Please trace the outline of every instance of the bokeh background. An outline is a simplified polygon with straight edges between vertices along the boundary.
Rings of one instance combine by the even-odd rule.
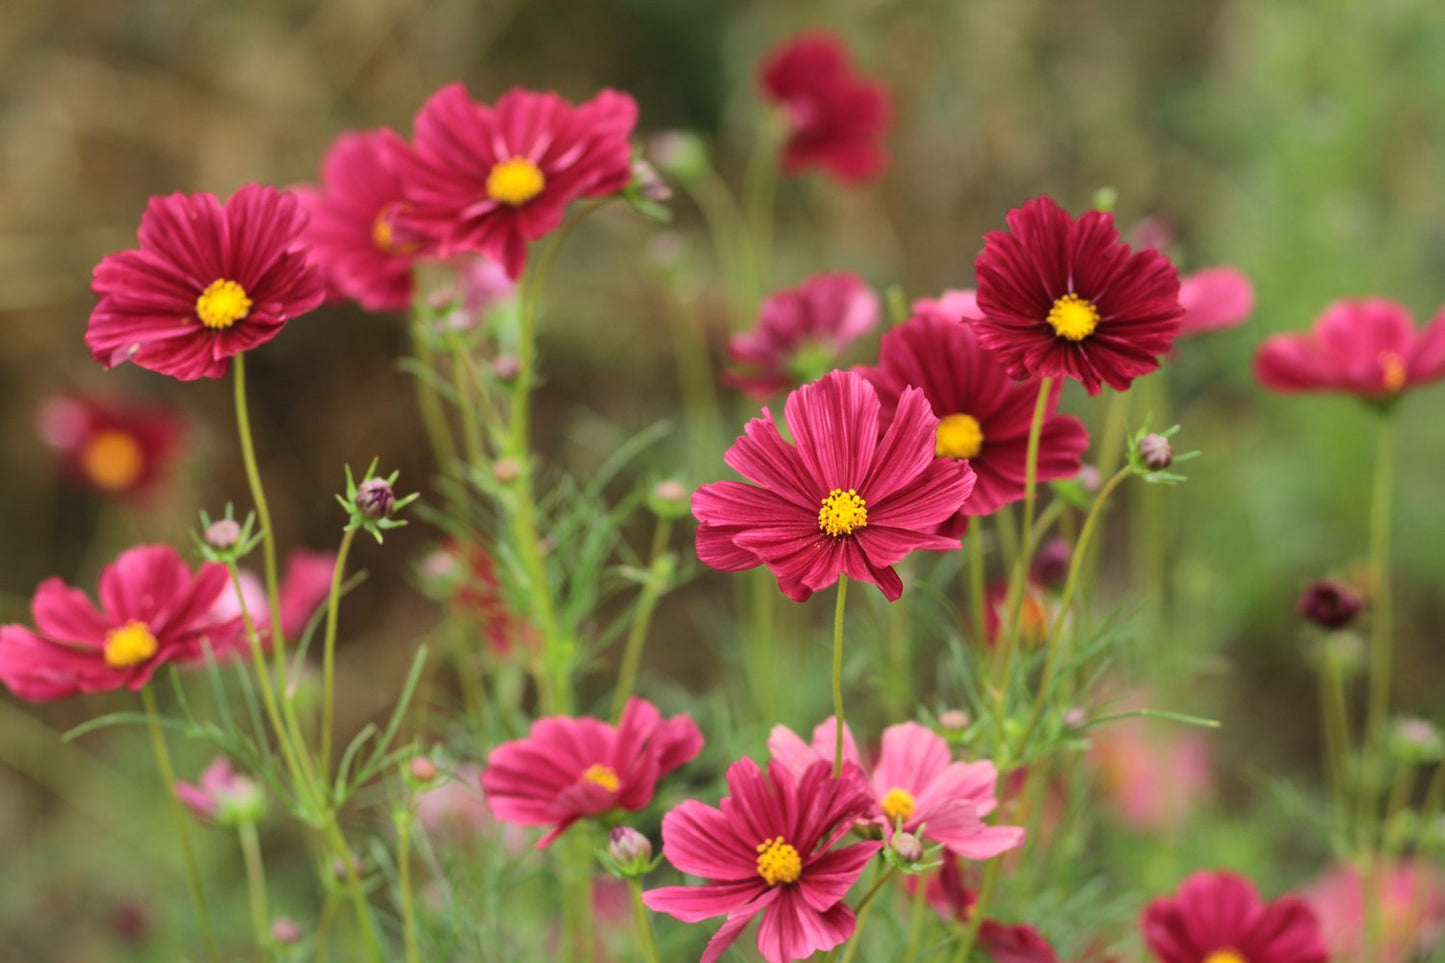
[[[9,0],[0,7],[0,621],[23,621],[34,584],[54,573],[85,586],[120,547],[142,540],[185,545],[198,508],[246,501],[226,383],[180,384],[141,370],[101,371],[83,347],[91,267],[106,253],[129,246],[148,195],[311,181],[330,141],[343,130],[391,125],[405,134],[420,103],[441,84],[460,78],[484,101],[517,84],[584,99],[605,84],[631,92],[641,104],[640,132],[694,128],[710,139],[722,175],[738,184],[764,114],[752,73],[767,47],[806,26],[828,26],[849,40],[861,68],[889,85],[896,105],[889,174],[865,191],[846,191],[813,176],[781,184],[771,282],[786,286],[819,269],[849,269],[918,297],[970,284],[981,237],[1024,199],[1046,192],[1077,212],[1104,186],[1116,188],[1122,226],[1156,215],[1171,223],[1185,268],[1234,263],[1255,281],[1259,308],[1247,326],[1182,344],[1168,376],[1181,447],[1201,449],[1187,485],[1168,493],[1169,610],[1134,651],[1156,657],[1155,686],[1188,692],[1172,707],[1215,717],[1225,812],[1259,797],[1264,772],[1318,781],[1313,682],[1292,602],[1307,579],[1357,570],[1364,556],[1375,415],[1347,399],[1270,397],[1251,382],[1248,359],[1267,332],[1303,328],[1333,298],[1383,294],[1428,319],[1445,301],[1445,20],[1430,0],[1138,3],[1131,0],[941,0],[724,3],[720,0],[330,0],[326,3]],[[94,736],[60,747],[49,734],[119,704],[90,700],[46,707],[7,706],[0,733],[0,960],[176,959],[166,927],[186,913],[173,846],[133,783],[154,778],[134,733]],[[691,312],[718,358],[729,328],[696,209],[680,197],[673,226],[664,230],[618,210],[594,219],[567,252],[545,312],[538,443],[555,465],[585,473],[630,433],[679,413],[679,387],[653,264],[661,232],[698,276]],[[327,549],[339,535],[341,467],[378,456],[426,491],[431,469],[400,358],[407,348],[402,323],[348,309],[322,309],[252,356],[249,372],[260,455],[284,544]],[[1396,517],[1400,703],[1438,720],[1442,712],[1445,533],[1439,466],[1445,462],[1445,389],[1425,389],[1403,403]],[[185,413],[189,427],[185,462],[163,497],[142,508],[120,508],[64,485],[35,428],[37,405],[60,391],[161,400]],[[383,710],[416,641],[437,616],[412,586],[413,563],[437,535],[416,524],[358,558],[373,574],[343,613],[343,705],[353,725]],[[723,584],[706,579],[664,604],[653,664],[682,686],[705,686],[707,650],[689,643],[689,602]],[[1115,526],[1103,555],[1111,599],[1129,609],[1130,538]],[[215,839],[206,858],[226,863],[228,840]],[[1177,853],[1155,871],[1171,886]],[[181,751],[193,770],[207,757]]]

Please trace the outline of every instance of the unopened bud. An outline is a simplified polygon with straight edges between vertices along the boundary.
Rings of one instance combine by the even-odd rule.
[[[1156,472],[1166,470],[1173,462],[1173,453],[1169,441],[1162,435],[1155,433],[1150,433],[1139,440],[1138,447],[1140,457],[1144,465],[1151,471]]]
[[[1391,748],[1397,759],[1409,765],[1429,765],[1440,761],[1445,755],[1445,742],[1439,729],[1427,720],[1419,718],[1404,718],[1396,721],[1391,734]]]
[[[631,165],[633,181],[639,196],[646,200],[659,203],[668,201],[673,195],[671,187],[663,180],[652,163],[642,158],[635,158]]]
[[[610,829],[608,855],[625,876],[639,876],[646,872],[652,857],[652,847],[648,837],[628,826],[618,826]]]
[[[1086,464],[1081,467],[1076,477],[1080,486],[1086,494],[1097,494],[1101,488],[1102,480],[1099,470],[1096,466]]]
[[[429,783],[436,779],[438,772],[436,765],[432,760],[424,756],[419,756],[412,759],[409,767],[412,778],[421,783]]]
[[[377,477],[365,480],[356,488],[355,503],[366,518],[377,519],[388,517],[394,509],[396,498],[391,485],[386,479]]]
[[[1350,624],[1364,607],[1361,597],[1338,582],[1326,579],[1314,581],[1308,585],[1297,602],[1296,611],[1302,617],[1322,627],[1333,630],[1342,628]]]
[[[491,364],[492,373],[498,379],[505,382],[515,379],[522,369],[520,359],[512,355],[501,355],[494,359]]]
[[[237,522],[231,519],[221,519],[214,522],[206,529],[204,536],[206,543],[213,548],[224,551],[235,547],[239,541],[241,534],[241,527]]]
[[[1052,588],[1062,585],[1067,577],[1073,552],[1068,541],[1062,538],[1056,537],[1051,539],[1041,547],[1031,563],[1031,577],[1045,587]]]
[[[945,730],[961,730],[967,728],[971,721],[969,715],[961,710],[954,709],[942,712],[939,716],[939,723]]]
[[[684,131],[666,131],[653,136],[648,145],[647,153],[659,169],[680,181],[689,182],[701,177],[707,170],[709,163],[707,147],[698,135]]]
[[[492,471],[493,478],[498,482],[504,484],[510,484],[518,480],[521,475],[521,465],[516,459],[508,458],[503,458],[498,460],[493,464]]]
[[[334,858],[332,862],[332,871],[338,881],[347,881],[351,872],[360,875],[363,869],[363,863],[352,853],[348,858],[350,864],[349,871],[347,864],[340,858]]]
[[[285,917],[279,917],[272,922],[271,934],[274,941],[279,945],[285,946],[297,943],[302,939],[302,932],[300,926],[294,921]]]
[[[921,862],[925,855],[925,849],[921,840],[914,833],[904,832],[899,832],[894,834],[892,841],[892,847],[897,856],[904,862],[911,864]]]

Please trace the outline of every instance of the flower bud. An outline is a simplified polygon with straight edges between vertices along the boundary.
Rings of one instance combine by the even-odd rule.
[[[631,169],[634,185],[640,197],[645,200],[660,203],[670,200],[673,195],[672,189],[662,178],[652,163],[642,158],[637,158],[632,161]]]
[[[1411,765],[1428,765],[1438,762],[1445,757],[1445,741],[1439,729],[1427,720],[1419,718],[1403,718],[1396,721],[1391,732],[1390,741],[1392,752],[1399,761]]]
[[[891,845],[896,855],[905,863],[913,864],[923,861],[925,854],[925,849],[921,840],[914,833],[904,832],[899,832],[894,834]]]
[[[283,946],[291,945],[299,942],[303,936],[299,925],[294,921],[286,917],[278,917],[273,922],[271,928],[271,935],[276,944]]]
[[[396,497],[391,485],[385,478],[375,477],[363,481],[356,488],[355,503],[366,518],[379,519],[388,517],[395,507]]]
[[[647,153],[661,171],[684,183],[698,179],[705,173],[709,165],[708,150],[702,139],[696,134],[685,131],[665,131],[653,136],[648,145]]]
[[[1138,444],[1139,455],[1144,465],[1151,471],[1158,472],[1166,469],[1173,463],[1173,453],[1168,439],[1158,433],[1151,433],[1143,437]]]
[[[967,728],[971,721],[969,715],[961,710],[954,709],[942,712],[939,716],[939,723],[945,730],[961,730]]]
[[[1351,623],[1363,608],[1363,602],[1360,596],[1334,580],[1321,579],[1309,584],[1297,602],[1296,611],[1302,617],[1322,627],[1333,630],[1342,628]]]
[[[1096,466],[1086,464],[1081,467],[1076,478],[1080,486],[1086,494],[1097,494],[1102,486],[1102,479],[1099,471]]]
[[[419,756],[412,759],[409,768],[411,777],[419,783],[427,784],[436,779],[438,772],[436,765],[432,760],[424,756]]]
[[[498,459],[493,465],[492,470],[493,479],[502,484],[510,484],[518,480],[521,475],[521,465],[516,459],[508,458]]]
[[[202,774],[200,781],[196,785],[178,781],[174,787],[177,798],[197,816],[225,827],[235,827],[248,823],[255,824],[265,815],[266,798],[261,786],[251,779],[235,771],[225,758],[217,758]]]
[[[494,359],[491,364],[492,373],[499,381],[508,382],[517,377],[521,369],[520,359],[512,355],[501,355]]]
[[[667,479],[654,484],[647,494],[647,506],[658,518],[679,519],[690,513],[690,492],[686,486],[676,479]]]
[[[1056,537],[1046,542],[1039,550],[1032,561],[1030,573],[1035,581],[1048,588],[1055,588],[1061,586],[1067,577],[1073,552],[1068,541],[1062,538]]]
[[[216,549],[224,551],[235,547],[241,538],[241,527],[237,522],[231,519],[221,519],[212,523],[205,531],[204,538],[207,544]]]
[[[609,833],[608,855],[624,876],[640,876],[647,872],[652,856],[652,845],[645,835],[627,826],[615,826]]]

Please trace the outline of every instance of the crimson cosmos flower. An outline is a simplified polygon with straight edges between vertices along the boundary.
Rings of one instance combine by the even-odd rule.
[[[1270,903],[1262,902],[1250,881],[1229,872],[1198,872],[1185,879],[1175,896],[1157,898],[1147,906],[1140,923],[1145,942],[1160,963],[1327,963],[1329,958],[1315,914],[1303,900],[1289,895]]]
[[[1404,390],[1445,378],[1445,309],[1441,310],[1423,330],[1417,332],[1409,311],[1397,302],[1379,298],[1337,301],[1328,306],[1308,333],[1274,335],[1266,339],[1254,358],[1254,376],[1266,387],[1279,392],[1333,391],[1384,402],[1395,398]]]
[[[995,354],[1013,378],[1066,376],[1080,381],[1090,394],[1099,394],[1101,381],[1122,392],[1137,377],[1158,368],[1158,356],[1167,353],[1180,327],[1179,278],[1170,260],[1153,250],[1134,251],[1120,239],[1111,214],[1094,210],[1075,220],[1046,195],[1029,201],[1007,214],[1008,232],[989,232],[975,266],[982,319],[973,323],[980,343]]]
[[[106,495],[144,502],[160,488],[184,438],[184,423],[176,413],[162,406],[142,405],[90,398],[61,396],[47,399],[39,408],[37,421],[41,439],[62,457],[65,474],[81,485]]]
[[[617,809],[632,811],[645,807],[652,800],[658,780],[697,756],[704,740],[690,717],[683,714],[664,721],[656,707],[642,699],[631,698],[617,727],[592,717],[545,717],[534,722],[528,738],[504,743],[493,750],[479,781],[496,819],[520,825],[553,827],[536,845],[544,849],[577,820]]]
[[[854,73],[848,50],[838,37],[823,31],[810,31],[791,39],[769,52],[758,79],[764,97],[782,107],[789,126],[782,157],[783,171],[794,175],[812,166],[822,166],[844,183],[863,184],[881,175],[888,159],[880,140],[890,121],[891,105],[884,85]]]
[[[907,389],[901,395],[887,433],[880,431],[880,405],[874,389],[858,374],[836,371],[789,394],[784,413],[795,444],[784,442],[766,406],[723,456],[726,463],[757,485],[726,480],[701,486],[693,495],[692,510],[699,523],[696,539],[698,558],[713,568],[733,572],[767,564],[785,595],[800,602],[837,581],[840,574],[877,584],[890,601],[900,597],[903,583],[891,566],[914,549],[959,549],[960,540],[932,534],[940,523],[957,512],[974,488],[974,474],[965,462],[933,458],[937,423],[921,390]]]
[[[939,533],[954,536],[963,534],[969,517],[987,515],[1025,496],[1028,438],[1038,394],[1037,384],[1013,382],[992,352],[981,347],[975,325],[978,315],[973,291],[954,291],[937,300],[916,301],[912,318],[883,335],[878,366],[855,369],[873,384],[883,406],[882,424],[888,425],[904,388],[921,388],[939,422],[934,451],[939,459],[966,459],[978,478],[973,493],[957,514],[944,522]],[[1036,477],[1042,482],[1075,476],[1081,468],[1081,453],[1088,447],[1089,435],[1080,420],[1055,412],[1061,385],[1057,385],[1049,398],[1039,443]]]
[[[726,914],[726,921],[709,942],[700,963],[717,961],[756,915],[762,914],[757,948],[768,963],[801,960],[844,943],[855,930],[855,915],[843,898],[883,843],[872,841],[831,849],[870,808],[870,797],[858,769],[849,766],[840,779],[832,779],[830,762],[819,760],[797,778],[779,761],[770,762],[766,778],[755,761],[744,757],[731,765],[725,775],[729,791],[718,809],[690,799],[663,817],[663,854],[681,872],[709,879],[705,885],[660,887],[642,894],[647,907],[690,923]]]
[[[492,107],[472,101],[461,83],[453,83],[439,90],[423,105],[415,120],[412,147],[402,152],[400,169],[408,205],[401,222],[425,235],[443,258],[461,252],[479,252],[502,264],[510,278],[519,277],[525,265],[527,245],[561,226],[567,205],[576,198],[605,196],[624,188],[632,178],[630,137],[638,112],[633,98],[609,89],[576,108],[555,94],[513,89]]]
[[[79,693],[142,688],[161,665],[174,661],[187,662],[203,658],[207,645],[216,650],[230,646],[242,627],[240,618],[219,619],[210,611],[218,598],[230,588],[225,566],[207,562],[193,575],[172,547],[152,544],[126,550],[100,575],[98,609],[82,591],[69,587],[59,578],[46,579],[37,589],[31,607],[36,630],[19,625],[0,625],[0,679],[18,696],[29,701],[47,701]]]
[[[100,298],[91,315],[85,340],[94,358],[108,368],[128,360],[140,366],[184,381],[224,376],[231,356],[271,341],[288,321],[321,305],[325,295],[324,282],[299,244],[307,213],[295,195],[255,183],[241,188],[223,205],[210,193],[151,197],[138,229],[139,248],[108,255],[93,271],[92,289]]]

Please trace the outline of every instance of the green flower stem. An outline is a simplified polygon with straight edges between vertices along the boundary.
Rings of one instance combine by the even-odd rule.
[[[847,575],[839,574],[835,614],[832,675],[833,698],[836,723],[835,750],[833,772],[833,779],[840,779],[844,758],[844,741],[845,721],[842,690],[843,632],[846,593],[848,581]]]
[[[1036,499],[1038,453],[1042,428],[1053,383],[1052,377],[1044,377],[1041,382],[1031,422],[1026,451],[1025,493],[1022,522],[1019,530],[1021,543],[1010,578],[1008,600],[1005,611],[1009,612],[1009,622],[1006,627],[1004,656],[1006,665],[1010,664],[1020,638],[1022,610],[1027,582],[1028,571],[1034,548],[1034,526]]]
[[[841,963],[851,963],[860,945],[859,935],[863,929],[869,917],[873,898],[881,888],[893,875],[896,871],[895,866],[889,865],[886,871],[881,874],[872,885],[855,908],[856,924],[854,932],[847,943]]]
[[[661,963],[653,931],[642,896],[641,880],[634,877],[628,880],[639,947],[646,963]]]
[[[749,243],[745,251],[750,268],[752,291],[755,301],[769,288],[770,278],[773,214],[781,133],[780,126],[775,122],[761,125],[753,152],[744,175],[743,200]]]
[[[719,460],[718,453],[724,434],[717,379],[702,323],[691,303],[669,284],[666,291],[668,303],[667,320],[683,404],[683,419],[689,443],[689,463],[693,477],[708,477],[714,464]]]
[[[889,605],[889,653],[887,682],[885,689],[889,719],[900,720],[908,717],[910,705],[916,700],[913,694],[912,671],[911,629],[909,618],[909,605]],[[900,561],[900,567],[907,567],[908,559]]]
[[[1347,789],[1347,766],[1350,753],[1349,735],[1350,729],[1349,714],[1343,679],[1337,659],[1327,650],[1323,655],[1319,671],[1322,730],[1325,738],[1326,761],[1334,803],[1336,830],[1342,840],[1349,839],[1349,807]]]
[[[373,963],[385,963],[386,955],[382,949],[368,903],[352,853],[339,826],[334,812],[328,812],[322,827],[322,835],[334,858],[342,867],[348,892],[355,910],[363,942]]]
[[[439,393],[429,379],[419,376],[414,379],[418,407],[421,413],[425,430],[439,470],[445,475],[454,469],[457,457],[457,448]],[[411,335],[413,350],[419,362],[429,371],[436,373],[436,361],[424,328],[427,322],[427,315],[419,305],[412,311],[411,324]]]
[[[168,799],[185,863],[191,895],[209,957],[216,963],[222,959],[216,942],[204,894],[204,890],[190,834],[189,822],[175,790],[175,777],[164,737],[158,722],[159,715],[151,688],[145,687],[141,692],[152,747],[160,777]]]
[[[902,959],[902,963],[915,963],[920,949],[923,931],[924,911],[927,905],[927,890],[926,879],[915,879],[916,885],[911,904],[909,935],[906,952]]]
[[[664,564],[672,527],[672,519],[663,516],[657,522],[651,547],[647,581],[642,590],[631,620],[626,640],[612,705],[612,717],[614,724],[619,722],[633,690],[652,616],[657,602],[665,586]]]
[[[477,401],[473,391],[474,386],[479,388],[481,397],[485,397],[485,388],[477,384],[474,372],[470,370],[470,360],[467,356],[467,350],[460,338],[452,338],[453,380],[457,394],[457,405],[462,423],[462,436],[469,468],[480,469],[485,463],[483,439],[476,411]]]
[[[592,963],[595,955],[594,950],[592,908],[592,868],[594,856],[587,834],[574,829],[565,851],[562,882],[564,889],[564,942],[567,952],[566,959],[575,963]]]
[[[978,895],[960,942],[959,947],[953,958],[953,963],[967,963],[976,942],[979,930],[986,917],[1002,864],[1002,857],[995,857],[986,867]]]
[[[749,255],[745,218],[734,196],[717,172],[709,165],[703,174],[684,186],[702,215],[710,236],[727,293],[733,329],[739,329],[748,325],[754,297],[746,293],[753,272],[750,267],[744,267],[744,261]]]
[[[966,537],[969,543],[970,557],[968,564],[968,582],[973,624],[970,633],[977,651],[982,652],[986,649],[986,623],[985,550],[982,519],[973,519]]]
[[[270,957],[274,956],[269,927],[269,919],[264,866],[255,823],[247,819],[237,827],[245,868],[253,934],[258,950]]]
[[[411,852],[412,828],[414,816],[411,807],[411,800],[409,792],[405,808],[396,814],[398,841],[397,862],[406,954],[406,963],[420,963],[415,910],[411,876]]]
[[[745,666],[756,709],[760,717],[768,719],[777,718],[776,677],[777,654],[774,649],[774,636],[776,600],[779,593],[776,582],[770,571],[763,566],[746,572],[740,586],[740,592],[746,601],[749,616],[746,634]]]
[[[1385,727],[1389,703],[1392,667],[1393,617],[1389,556],[1395,439],[1394,421],[1388,412],[1383,415],[1378,434],[1370,519],[1370,563],[1373,587],[1367,715],[1364,743],[1367,755],[1360,780],[1359,817],[1359,843],[1368,847],[1374,828],[1378,793],[1382,789],[1388,751]]]
[[[358,527],[348,526],[343,535],[333,570],[329,593],[323,652],[323,721],[321,729],[320,763],[323,793],[330,780],[334,717],[334,662],[340,599],[340,590],[347,558]]]
[[[285,687],[287,679],[284,650],[285,642],[281,621],[276,542],[276,538],[256,459],[250,423],[246,392],[245,353],[239,353],[232,358],[234,394],[238,433],[246,476],[261,529],[266,588],[271,619],[271,637],[278,684]]]

